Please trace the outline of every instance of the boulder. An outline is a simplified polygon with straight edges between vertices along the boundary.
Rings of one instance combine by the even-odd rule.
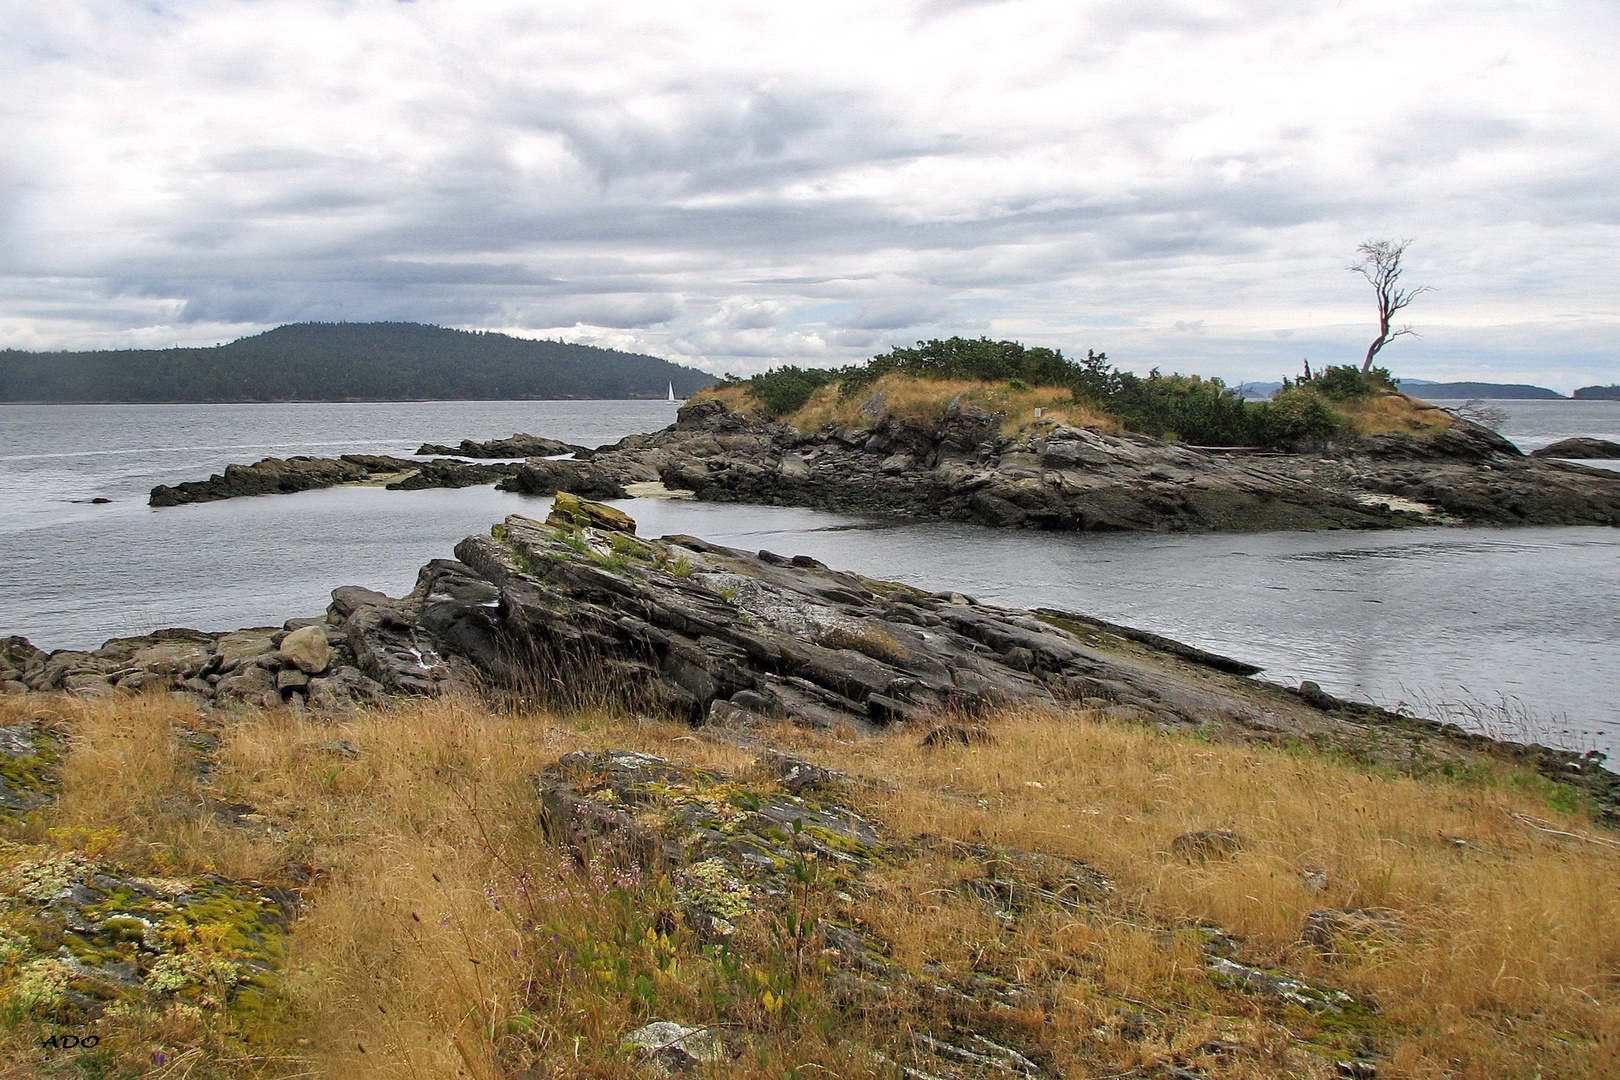
[[[436,694],[447,688],[452,674],[437,654],[426,635],[419,633],[417,625],[405,610],[394,605],[369,605],[357,609],[344,623],[345,636],[360,671],[389,691],[426,695]]]
[[[572,461],[534,459],[515,467],[511,475],[496,484],[498,490],[534,495],[548,495],[560,492],[567,492],[591,498],[625,498],[627,494],[624,484],[595,465]]]
[[[392,604],[392,600],[384,594],[367,588],[356,586],[341,586],[331,591],[332,600],[329,610],[330,617],[340,623],[346,619],[361,607]]]
[[[278,651],[285,662],[307,675],[318,675],[326,671],[330,664],[332,651],[325,630],[319,626],[312,625],[293,630],[281,641]]]
[[[229,674],[245,664],[249,664],[264,655],[275,651],[274,637],[282,632],[276,628],[253,628],[225,634],[218,639],[214,649],[219,657],[217,670],[222,674]]]
[[[587,528],[635,534],[636,528],[634,520],[622,511],[598,502],[588,500],[568,492],[559,491],[555,497],[552,510],[545,524],[560,528]]]
[[[33,645],[27,638],[19,636],[9,636],[0,640],[0,682],[24,684],[25,690],[27,681],[41,675],[49,658],[47,654]]]
[[[382,704],[387,696],[385,688],[353,667],[344,666],[334,669],[328,677],[311,679],[307,688],[309,706],[317,712],[336,713],[348,710],[358,705],[373,706]]]
[[[1580,460],[1593,459],[1620,460],[1620,443],[1598,438],[1586,437],[1577,437],[1562,440],[1531,452],[1530,457]]]
[[[280,704],[281,697],[277,684],[277,676],[259,664],[242,664],[215,685],[215,699],[221,703],[236,702],[257,707],[274,707]]]

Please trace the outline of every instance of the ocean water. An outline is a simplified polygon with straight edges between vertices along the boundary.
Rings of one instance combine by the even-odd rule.
[[[1310,678],[1333,692],[1575,748],[1620,749],[1620,530],[1589,528],[1167,536],[1038,534],[777,508],[630,499],[621,504],[650,536],[682,531],[747,549],[809,554],[835,566],[1009,605],[1062,607],[1141,627],[1265,666],[1267,678],[1293,683]],[[308,405],[0,406],[0,634],[22,633],[44,648],[92,647],[109,637],[180,625],[217,631],[319,613],[334,585],[359,584],[397,595],[410,589],[419,566],[514,512],[544,517],[550,501],[480,488],[414,492],[345,488],[154,510],[144,504],[151,485],[195,478],[263,456],[354,451],[407,454],[419,444],[532,432],[592,446],[669,423],[674,407],[662,402],[447,402]],[[1620,437],[1620,403],[1508,402],[1506,433],[1528,449],[1574,434]]]

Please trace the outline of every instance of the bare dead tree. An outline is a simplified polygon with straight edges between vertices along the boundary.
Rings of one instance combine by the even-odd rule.
[[[1380,240],[1363,242],[1358,249],[1364,260],[1347,268],[1362,274],[1374,288],[1378,304],[1379,333],[1368,349],[1362,368],[1363,375],[1370,371],[1375,357],[1382,348],[1396,337],[1416,334],[1411,324],[1393,325],[1394,316],[1409,305],[1418,296],[1433,289],[1429,286],[1421,286],[1415,289],[1404,289],[1398,285],[1403,271],[1401,261],[1409,241]]]

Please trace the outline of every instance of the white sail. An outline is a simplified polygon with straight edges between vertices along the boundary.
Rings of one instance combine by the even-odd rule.
[[[668,402],[673,402],[677,401],[673,388],[673,384],[671,381],[669,384],[667,399]]]

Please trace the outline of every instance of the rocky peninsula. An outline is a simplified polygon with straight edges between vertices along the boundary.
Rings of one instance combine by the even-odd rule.
[[[1495,432],[1457,417],[1435,434],[1379,434],[1294,453],[1192,446],[1137,434],[1039,420],[1007,433],[1005,417],[969,404],[950,404],[939,422],[917,423],[887,413],[881,400],[869,402],[861,425],[829,425],[807,432],[783,422],[757,418],[710,396],[684,406],[675,426],[591,453],[583,462],[519,468],[503,488],[538,493],[565,490],[609,494],[639,482],[658,481],[706,500],[806,506],[837,511],[876,512],[1022,528],[1065,530],[1156,531],[1376,528],[1433,524],[1620,525],[1620,475],[1567,462],[1528,457]]]
[[[734,731],[786,720],[816,728],[867,731],[902,725],[950,739],[973,739],[974,717],[1000,708],[1077,705],[1114,719],[1239,742],[1304,742],[1403,770],[1430,768],[1438,761],[1502,754],[1589,790],[1610,815],[1620,808],[1620,778],[1575,753],[1500,743],[1458,729],[1333,698],[1311,684],[1291,690],[1253,679],[1252,665],[1072,612],[1011,610],[828,568],[811,557],[745,553],[684,535],[644,540],[623,512],[562,492],[545,524],[516,515],[422,568],[414,591],[398,599],[353,586],[337,588],[325,614],[220,635],[179,628],[109,642],[98,650],[45,653],[18,637],[0,647],[0,685],[13,692],[68,691],[85,695],[163,689],[193,696],[203,706],[299,707],[328,712],[405,695],[486,692],[600,702]]]
[[[921,421],[890,409],[880,391],[861,405],[859,423],[827,423],[808,430],[706,394],[685,405],[671,427],[593,450],[529,435],[453,447],[424,444],[422,454],[448,452],[485,459],[524,455],[525,461],[414,460],[366,455],[262,461],[250,466],[234,465],[209,480],[153,489],[153,507],[363,482],[404,490],[494,483],[503,490],[542,495],[563,491],[599,499],[623,498],[657,485],[710,501],[802,506],[833,511],[882,513],[995,526],[1068,531],[1245,531],[1442,525],[1620,525],[1620,475],[1540,453],[1530,457],[1490,429],[1391,393],[1426,428],[1336,439],[1287,452],[1249,447],[1206,447],[1056,418],[1017,423],[962,396]],[[1597,453],[1583,442],[1582,457]]]

